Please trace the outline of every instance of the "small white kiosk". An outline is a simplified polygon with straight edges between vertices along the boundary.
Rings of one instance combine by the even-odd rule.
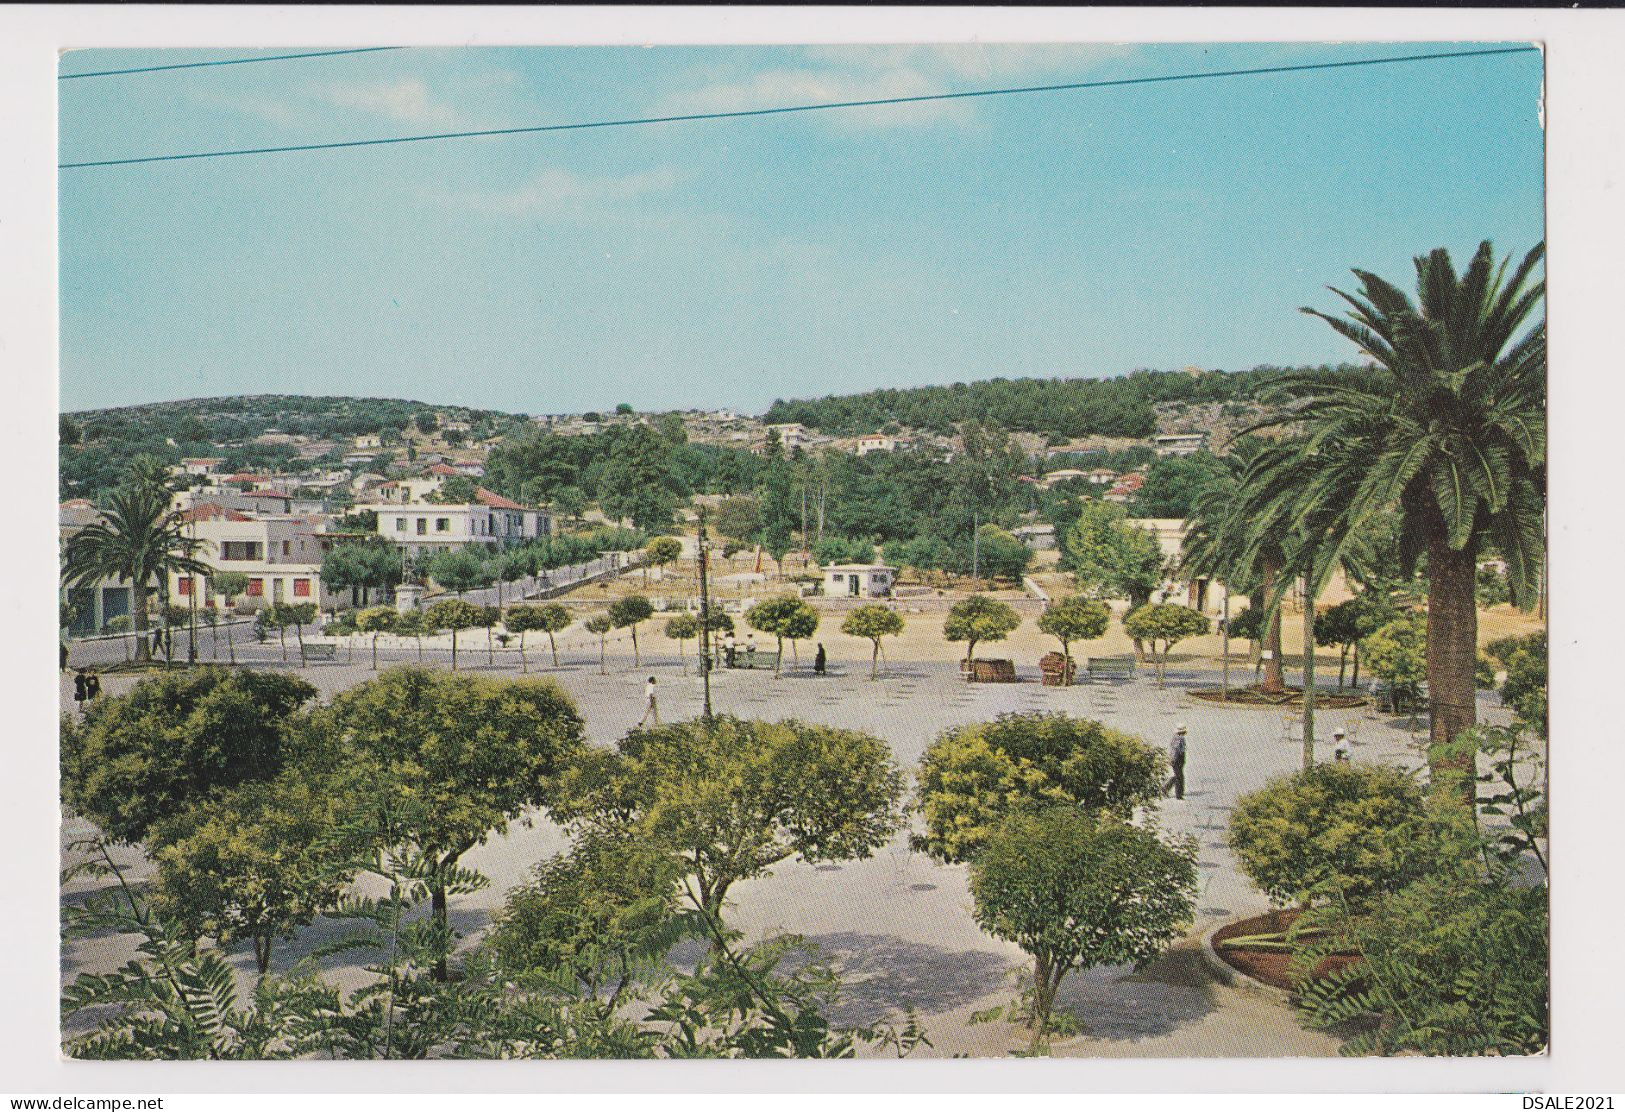
[[[878,598],[890,596],[898,569],[884,564],[839,564],[823,568],[823,593],[828,597],[855,597]]]

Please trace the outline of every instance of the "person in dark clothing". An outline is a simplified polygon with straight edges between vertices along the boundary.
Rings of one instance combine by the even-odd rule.
[[[85,681],[87,698],[92,701],[96,700],[101,695],[101,688],[99,676],[96,672],[90,671],[85,677]]]
[[[69,647],[64,640],[60,645],[60,658],[59,669],[65,672],[68,668],[69,662]]]
[[[1187,730],[1185,724],[1180,724],[1169,746],[1169,758],[1172,774],[1164,789],[1164,795],[1172,788],[1176,799],[1183,799],[1185,787],[1186,742]]]
[[[76,703],[82,704],[88,696],[88,687],[86,675],[81,671],[77,671],[74,677],[74,698]]]
[[[815,674],[820,675],[826,674],[827,655],[823,645],[820,642],[817,646],[817,650],[814,663],[814,668]]]

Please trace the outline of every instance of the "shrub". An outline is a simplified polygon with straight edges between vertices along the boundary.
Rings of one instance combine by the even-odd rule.
[[[1263,788],[1241,797],[1232,812],[1227,839],[1244,873],[1278,906],[1305,905],[1339,892],[1353,906],[1366,906],[1379,892],[1395,890],[1425,871],[1430,858],[1419,837],[1425,820],[1423,792],[1410,775],[1390,767],[1331,763],[1270,780]]]
[[[1109,812],[1125,819],[1140,805],[1159,797],[1167,767],[1161,751],[1132,736],[1091,720],[1054,713],[1004,714],[992,722],[976,723],[947,730],[924,752],[917,776],[919,804],[925,819],[926,835],[914,839],[915,847],[946,863],[973,859],[998,824],[1012,813],[1030,813],[1058,804]]]

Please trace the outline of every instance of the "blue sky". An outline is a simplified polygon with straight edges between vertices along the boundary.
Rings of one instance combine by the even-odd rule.
[[[1240,367],[1348,359],[1351,348],[1297,306],[1333,307],[1327,284],[1346,285],[1353,265],[1408,283],[1413,255],[1442,244],[1463,257],[1483,238],[1520,253],[1544,236],[1539,54],[1520,55],[757,118],[61,172],[61,403],[67,410],[196,396],[272,392],[393,396],[535,413],[607,408],[731,407],[758,412],[776,398],[1004,376],[1105,376],[1143,367]],[[1418,53],[1452,45],[1337,45],[424,49],[60,82],[62,161],[878,97]],[[113,51],[67,54],[62,73],[241,56],[243,51]]]

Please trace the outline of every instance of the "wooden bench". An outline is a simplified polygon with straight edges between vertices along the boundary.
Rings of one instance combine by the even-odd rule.
[[[1086,670],[1091,683],[1098,677],[1123,678],[1132,678],[1137,666],[1133,658],[1109,657],[1107,658],[1088,658]]]
[[[776,670],[779,665],[779,654],[766,652],[761,650],[752,651],[743,649],[735,649],[733,668],[740,669],[765,669]]]
[[[332,643],[310,643],[302,645],[300,649],[302,660],[308,662],[313,660],[332,661],[336,659],[337,645]]]

